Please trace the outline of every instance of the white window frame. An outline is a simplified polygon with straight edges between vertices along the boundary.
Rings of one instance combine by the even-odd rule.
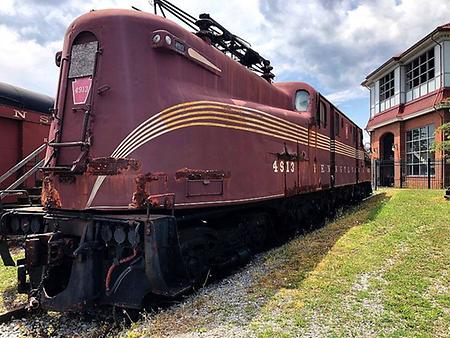
[[[435,79],[439,71],[436,67],[436,52],[434,47],[432,47],[409,62],[405,66],[405,80],[406,98],[406,102],[416,99],[433,91],[436,89],[436,84]]]
[[[435,139],[434,135],[435,129],[434,125],[430,124],[422,127],[416,128],[406,131],[405,135],[406,171],[406,176],[428,176],[427,170],[428,158],[434,163],[434,153],[430,151]],[[434,165],[431,168],[430,177],[435,175]]]
[[[388,73],[380,79],[379,99],[380,103],[388,100],[395,95],[395,73],[393,69],[392,71]]]

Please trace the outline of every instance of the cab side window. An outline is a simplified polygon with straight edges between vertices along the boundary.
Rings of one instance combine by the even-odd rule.
[[[334,126],[335,124],[335,135],[339,136],[340,132],[340,117],[338,113],[335,113]]]
[[[316,119],[317,121],[317,125],[323,128],[325,128],[327,125],[327,113],[326,106],[324,102],[320,101],[319,105],[319,109],[317,113]]]
[[[295,108],[296,110],[301,112],[303,111],[307,111],[309,104],[310,99],[310,95],[307,91],[303,90],[300,90],[296,92],[295,99]]]

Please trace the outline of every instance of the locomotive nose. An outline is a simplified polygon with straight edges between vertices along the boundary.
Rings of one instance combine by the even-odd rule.
[[[52,166],[48,165],[42,169],[48,172],[80,172],[84,170],[90,147],[92,136],[91,132],[92,128],[93,88],[99,52],[99,42],[93,33],[85,31],[79,34],[73,41],[70,50],[64,52],[67,56],[57,54],[55,62],[61,66],[61,74],[60,91],[65,95],[56,102],[56,127],[57,131],[53,140],[48,143],[50,150],[47,158],[53,158]]]

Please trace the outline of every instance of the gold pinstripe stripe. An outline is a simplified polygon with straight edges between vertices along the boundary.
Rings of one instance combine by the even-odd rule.
[[[355,153],[356,151],[356,149],[355,148],[351,148],[345,147],[341,145],[336,145],[336,147],[337,147],[348,152],[350,152]]]
[[[313,130],[310,130],[310,133],[315,136],[317,133],[317,136],[325,141],[330,141],[330,137],[324,134],[322,134]]]
[[[337,146],[332,143],[330,147],[330,150],[335,152],[337,154],[343,155],[357,159],[356,158],[356,156],[355,151],[349,151],[345,149],[342,149],[338,144]]]
[[[355,157],[355,154],[356,153],[352,152],[338,148],[336,148],[335,151],[339,153],[348,155],[349,156]]]
[[[307,140],[299,138],[295,135],[278,132],[274,133],[273,130],[267,129],[252,123],[246,123],[244,124],[237,120],[232,120],[216,116],[195,116],[170,123],[164,125],[159,128],[153,129],[141,135],[141,138],[137,140],[129,147],[120,152],[119,157],[127,156],[141,145],[147,142],[155,137],[155,135],[160,135],[182,128],[196,125],[197,126],[213,126],[234,129],[253,132],[282,139],[300,143],[304,145],[308,145]],[[238,124],[241,123],[241,125],[229,125],[225,123],[210,122],[207,120],[212,120],[221,122],[225,122]],[[325,150],[329,149],[325,147],[317,146]]]
[[[335,152],[340,154],[352,157],[356,159],[358,155],[357,154],[358,149],[348,145],[336,140],[331,140],[331,143],[333,147],[334,145]]]
[[[181,115],[173,116],[178,113],[182,113],[187,111],[202,108],[216,108],[213,106],[198,106],[196,107],[192,107],[185,109],[181,109],[173,111],[167,114],[163,117],[159,117],[152,121],[148,120],[149,124],[140,127],[139,133],[135,133],[131,138],[129,138],[128,142],[120,145],[122,150],[129,146],[129,144],[135,142],[135,139],[145,132],[151,131],[155,128],[167,122],[172,121],[186,115]],[[304,136],[307,137],[307,132],[298,130],[293,130],[290,128],[292,132],[293,131],[300,134],[298,137]],[[273,125],[269,125],[267,122],[258,120],[253,118],[252,120],[258,123],[264,124],[273,128]],[[284,132],[286,128],[278,123],[276,123],[277,130],[283,128]],[[113,155],[120,156],[116,150]],[[239,113],[242,113],[242,111],[234,110]],[[239,115],[240,119],[245,117]],[[234,117],[237,115],[228,114]],[[218,112],[224,114],[224,112]],[[254,114],[250,115],[254,117]]]
[[[186,102],[184,103],[178,104],[167,108],[160,112],[154,115],[148,119],[144,121],[139,125],[124,138],[119,144],[114,151],[113,150],[112,156],[114,156],[114,153],[120,149],[131,139],[136,136],[140,132],[141,128],[145,127],[149,122],[153,121],[157,121],[161,119],[161,115],[162,115],[174,109],[187,106],[189,105],[193,105],[193,103],[191,102]],[[199,101],[197,102],[201,102],[203,101]]]
[[[123,155],[126,156],[142,145],[153,139],[157,137],[175,130],[195,126],[209,126],[225,128],[245,131],[249,131],[286,140],[293,141],[291,142],[296,142],[296,140],[291,138],[285,138],[278,135],[275,135],[265,131],[251,128],[233,125],[227,125],[227,124],[212,122],[197,121],[193,122],[176,125],[174,125],[167,129],[159,131],[158,133],[148,135],[146,138],[140,140],[134,147],[134,149],[132,149],[126,154]]]
[[[118,151],[128,146],[130,142],[134,142],[134,138],[139,137],[139,134],[150,128],[160,124],[164,121],[169,121],[168,118],[180,112],[184,112],[190,110],[195,110],[201,108],[216,108],[213,106],[218,106],[222,108],[231,110],[240,113],[246,113],[255,116],[255,112],[257,113],[257,117],[262,118],[266,121],[274,123],[279,127],[285,128],[287,127],[293,131],[302,133],[306,136],[308,132],[308,129],[302,126],[297,125],[291,122],[261,111],[250,108],[210,101],[193,101],[195,102],[184,103],[168,108],[152,117],[144,122],[121,142],[112,156],[120,156]],[[329,137],[321,134],[314,131],[310,131],[313,135],[317,134],[318,138],[322,139],[326,142],[329,142]],[[267,122],[258,120],[257,123],[262,123],[267,125]],[[202,106],[202,104],[213,104],[206,106]],[[181,107],[183,109],[176,109]],[[174,118],[170,119],[171,120],[176,119]]]
[[[356,150],[356,148],[349,145],[343,143],[339,141],[336,141],[336,144],[340,145],[342,147],[352,151]]]
[[[296,139],[301,143],[307,145],[307,136],[302,133],[296,133],[284,130],[278,127],[274,128],[267,123],[262,123],[256,119],[238,115],[231,114],[219,111],[193,111],[195,112],[186,113],[172,117],[154,125],[149,128],[143,129],[138,137],[142,137],[158,130],[162,130],[167,127],[185,121],[189,121],[199,116],[199,118],[208,119],[208,118],[215,119],[218,117],[214,115],[224,116],[229,118],[221,118],[221,120],[228,122],[247,125],[283,135],[285,135]],[[134,138],[118,154],[119,158],[121,153],[126,150],[133,147],[133,145],[139,141],[140,138]],[[203,117],[199,115],[204,115]],[[171,123],[166,123],[171,121]]]
[[[317,143],[323,145],[321,146],[329,147],[330,143],[328,142],[323,141],[319,139],[317,139]]]
[[[345,147],[340,144],[335,144],[336,148],[339,148],[343,150],[351,152],[355,152],[357,150],[354,148]]]

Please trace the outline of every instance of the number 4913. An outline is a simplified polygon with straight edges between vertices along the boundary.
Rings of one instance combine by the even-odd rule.
[[[282,172],[280,173],[287,172],[285,173],[293,172],[291,173],[295,172],[295,162],[291,161],[287,161],[275,160],[272,165],[274,173]]]

